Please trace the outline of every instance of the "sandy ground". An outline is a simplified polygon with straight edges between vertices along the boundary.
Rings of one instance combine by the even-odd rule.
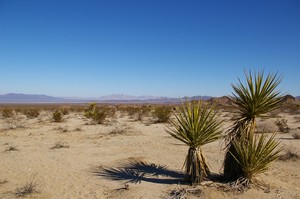
[[[105,125],[89,125],[89,120],[84,117],[82,113],[71,113],[65,116],[62,123],[52,123],[51,112],[43,111],[38,118],[29,119],[20,114],[11,119],[0,118],[0,199],[16,198],[16,190],[31,182],[35,185],[37,192],[24,197],[27,198],[55,198],[60,199],[75,198],[165,198],[171,198],[170,193],[174,190],[186,189],[201,190],[197,192],[186,194],[187,198],[243,198],[281,198],[300,199],[300,161],[276,161],[269,170],[257,178],[270,187],[266,190],[254,188],[244,193],[225,192],[208,183],[194,187],[187,185],[183,182],[182,168],[188,148],[170,136],[165,131],[165,124],[159,124],[149,123],[148,119],[142,122],[133,120],[127,116],[121,116],[119,112],[116,118],[112,119]],[[291,132],[276,134],[282,146],[289,147],[296,151],[300,152],[300,139],[293,139],[291,135],[296,132],[300,133],[300,115],[291,115],[287,113],[281,113],[279,117],[287,119]],[[203,147],[203,151],[214,173],[220,173],[224,156],[222,141],[217,141]],[[275,119],[269,120],[260,120],[259,128],[272,128],[277,129],[274,123]],[[230,124],[230,113],[222,114],[227,121],[224,127]],[[63,148],[51,149],[56,145],[61,144]]]

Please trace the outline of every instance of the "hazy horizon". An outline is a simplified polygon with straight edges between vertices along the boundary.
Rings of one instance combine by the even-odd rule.
[[[57,97],[97,97],[115,94],[121,94],[135,96],[155,96],[178,97],[204,95],[218,97],[231,94],[232,90],[231,83],[238,83],[238,77],[244,82],[244,70],[261,71],[276,73],[284,77],[279,89],[284,93],[296,96],[300,96],[300,65],[300,2],[293,0],[284,1],[274,0],[244,2],[235,0],[231,1],[187,1],[172,0],[158,1],[118,0],[104,1],[56,0],[48,1],[30,0],[22,1],[0,0],[0,94],[12,93],[41,94]]]

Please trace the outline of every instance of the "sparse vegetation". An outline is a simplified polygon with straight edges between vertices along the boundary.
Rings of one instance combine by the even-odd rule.
[[[286,148],[288,149],[285,149],[285,153],[281,155],[280,154],[279,160],[284,161],[290,160],[295,161],[299,159],[300,159],[300,155],[294,150],[290,148]]]
[[[55,110],[57,111],[54,111],[52,115],[53,121],[58,123],[61,122],[62,122],[62,114],[59,110]]]
[[[35,109],[26,109],[25,111],[24,109],[24,114],[29,118],[35,118],[39,116],[39,110]]]
[[[18,151],[17,147],[11,145],[9,146],[5,149],[5,152]]]
[[[201,147],[204,145],[214,141],[219,138],[221,133],[220,128],[221,122],[218,118],[218,112],[209,107],[205,106],[200,101],[196,103],[194,102],[186,102],[179,107],[176,111],[175,118],[170,121],[171,124],[168,128],[167,132],[173,137],[179,140],[189,146],[188,154],[186,160],[184,164],[186,173],[186,180],[193,184],[198,184],[204,180],[210,175],[210,171],[207,163],[202,151]]]
[[[287,120],[285,119],[277,119],[275,123],[278,127],[280,132],[284,133],[288,133],[290,130],[290,129],[287,124]]]
[[[265,121],[261,122],[257,122],[256,129],[256,133],[273,133],[278,132],[278,127],[275,125],[274,125],[273,121]]]
[[[167,123],[169,120],[171,115],[172,109],[170,107],[166,106],[157,106],[154,110],[153,114],[154,114],[157,123]]]
[[[65,142],[59,142],[61,141],[57,142],[54,144],[55,145],[50,148],[51,149],[56,149],[69,148],[69,144]]]
[[[13,118],[7,118],[6,121],[5,125],[3,125],[2,130],[12,130],[17,129],[26,128],[25,121],[23,121],[15,117],[11,117]]]
[[[59,110],[60,110],[60,112],[64,115],[68,115],[69,113],[70,107],[68,106],[61,106]]]
[[[33,175],[30,180],[31,181],[29,181],[24,185],[16,189],[15,194],[16,197],[24,197],[31,194],[36,193],[38,193],[39,185],[36,180],[36,178],[35,180],[36,175]]]
[[[2,110],[2,116],[5,118],[10,118],[14,116],[14,110],[10,108],[6,108]]]
[[[170,197],[167,199],[186,199],[188,195],[192,195],[200,198],[203,194],[203,193],[200,188],[194,187],[196,188],[188,188],[190,189],[184,188],[177,188],[172,190],[170,194]]]
[[[103,124],[107,116],[107,110],[105,109],[100,109],[97,105],[96,103],[90,103],[89,107],[86,109],[84,114],[87,118],[91,118],[92,119],[94,123],[101,124]]]
[[[295,132],[295,133],[292,134],[292,137],[295,139],[300,139],[300,134]]]

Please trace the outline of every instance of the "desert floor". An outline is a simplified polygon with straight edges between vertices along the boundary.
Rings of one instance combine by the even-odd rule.
[[[83,113],[72,112],[64,117],[63,123],[56,123],[52,121],[52,113],[48,111],[42,111],[38,118],[30,119],[20,113],[13,118],[0,118],[0,199],[17,198],[16,192],[26,185],[31,184],[36,186],[36,192],[23,198],[55,198],[59,199],[100,198],[172,198],[171,193],[179,189],[191,190],[185,197],[190,198],[271,198],[300,199],[300,160],[275,161],[268,170],[257,178],[268,187],[263,189],[253,188],[243,193],[238,193],[231,191],[222,190],[221,186],[210,182],[194,187],[187,185],[183,180],[182,167],[188,150],[187,146],[183,145],[165,132],[166,124],[151,123],[151,117],[139,122],[117,111],[116,117],[107,121],[105,125],[90,125],[90,120],[85,118]],[[300,152],[300,140],[292,137],[292,133],[300,133],[300,114],[279,113],[279,117],[287,119],[287,123],[291,130],[287,133],[278,133],[277,137],[285,148],[290,148],[296,152]],[[203,147],[203,151],[212,171],[217,174],[221,174],[224,155],[223,144],[220,140]],[[279,131],[275,123],[278,118],[259,120],[258,127],[267,131]],[[230,125],[231,113],[224,112],[222,117],[226,120],[224,128]]]

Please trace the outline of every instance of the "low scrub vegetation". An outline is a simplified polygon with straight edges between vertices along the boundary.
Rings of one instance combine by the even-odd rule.
[[[26,109],[25,111],[24,109],[24,114],[29,118],[35,118],[39,116],[39,110],[35,109]]]
[[[59,110],[60,110],[63,115],[68,115],[69,113],[70,107],[68,106],[61,106]]]
[[[14,110],[10,108],[6,108],[2,110],[2,116],[5,118],[10,118],[14,116]]]
[[[57,110],[53,112],[52,117],[54,122],[59,122],[57,123],[62,122],[62,115],[61,111]]]
[[[36,180],[36,178],[35,180],[36,175],[33,175],[29,181],[22,186],[17,188],[15,192],[15,196],[18,197],[25,197],[29,195],[34,193],[38,193],[39,185]]]
[[[294,139],[300,139],[300,133],[293,133],[292,136]]]
[[[284,161],[290,160],[294,161],[300,159],[300,155],[294,150],[290,148],[286,148],[288,149],[285,149],[284,154],[280,155],[279,160]]]
[[[6,152],[18,151],[17,147],[11,145],[9,146],[5,149],[5,153]]]
[[[53,146],[49,149],[58,149],[65,148],[69,148],[69,144],[64,142],[57,142],[53,145],[55,146]]]
[[[84,111],[84,115],[88,118],[90,118],[92,119],[94,123],[99,124],[103,124],[106,118],[109,113],[108,109],[98,107],[96,103],[91,103],[88,108]],[[112,115],[112,111],[110,114]]]
[[[157,106],[154,110],[153,114],[154,114],[156,121],[156,123],[167,123],[169,121],[171,114],[172,110],[171,107],[167,106]]]
[[[290,129],[287,124],[287,120],[285,119],[277,119],[275,123],[278,127],[280,132],[284,133],[288,133],[290,130]]]

